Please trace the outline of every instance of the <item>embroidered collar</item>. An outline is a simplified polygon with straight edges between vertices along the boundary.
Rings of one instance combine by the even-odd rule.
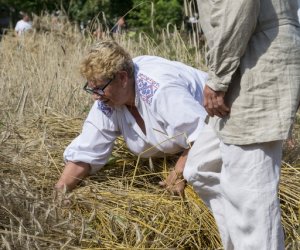
[[[138,94],[145,103],[151,104],[152,102],[153,97],[159,86],[159,83],[155,81],[151,78],[141,73],[138,73],[136,79],[136,94],[138,91]],[[137,97],[136,100],[138,99]]]

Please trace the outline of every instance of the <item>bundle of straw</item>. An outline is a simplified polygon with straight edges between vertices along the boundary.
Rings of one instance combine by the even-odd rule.
[[[152,161],[152,168],[147,160],[141,161],[135,174],[137,158],[128,151],[121,137],[117,142],[112,156],[107,166],[96,175],[92,176],[86,180],[73,192],[65,195],[67,199],[71,201],[71,206],[65,207],[53,198],[52,187],[61,172],[63,164],[61,154],[66,145],[80,130],[82,119],[72,118],[56,113],[50,113],[37,119],[29,120],[21,127],[11,126],[10,131],[6,130],[6,139],[2,140],[1,147],[2,177],[0,182],[1,192],[1,233],[4,244],[14,249],[25,244],[38,247],[51,246],[55,248],[70,247],[79,247],[83,249],[95,249],[100,248],[111,249],[124,248],[128,249],[139,248],[161,249],[180,248],[203,249],[217,249],[221,247],[219,235],[212,215],[191,187],[186,188],[186,196],[185,200],[170,195],[157,184],[165,175],[164,169],[172,167],[175,161],[175,157]],[[282,208],[282,219],[286,234],[287,245],[295,244],[299,239],[299,213],[298,209],[300,193],[299,182],[299,165],[293,167],[287,163],[283,163],[280,187],[280,196]]]

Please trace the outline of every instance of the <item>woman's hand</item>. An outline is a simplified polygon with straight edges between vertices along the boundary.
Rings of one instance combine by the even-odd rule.
[[[186,180],[184,180],[182,173],[178,173],[175,169],[172,169],[167,177],[164,181],[159,182],[159,185],[164,188],[168,191],[173,195],[178,195],[182,197],[184,197],[184,191],[186,184]]]
[[[58,181],[55,186],[55,189],[58,190],[63,191],[61,190],[69,191],[73,190],[79,182],[89,175],[90,169],[90,165],[86,163],[80,162],[67,162],[63,171]]]
[[[60,189],[54,188],[53,195],[53,199],[56,204],[60,207],[70,207],[72,204],[71,195],[72,197],[73,193],[68,193],[64,187],[64,189]]]
[[[63,206],[70,206],[71,204],[71,199],[72,193],[70,193],[76,186],[79,182],[89,175],[90,169],[90,165],[86,163],[80,162],[67,162],[63,171],[63,172],[54,187],[54,199],[57,203],[58,205]]]
[[[190,149],[185,149],[181,155],[178,159],[174,168],[172,169],[171,170],[169,174],[164,181],[159,182],[159,185],[167,190],[172,194],[174,195],[178,195],[182,197],[184,197],[184,190],[186,185],[186,181],[183,177],[183,172],[187,158],[189,150]]]

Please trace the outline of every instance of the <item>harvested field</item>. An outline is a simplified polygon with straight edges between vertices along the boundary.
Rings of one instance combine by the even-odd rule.
[[[80,187],[60,200],[56,199],[52,189],[63,168],[62,154],[65,147],[80,131],[82,124],[91,104],[90,97],[83,92],[81,84],[83,80],[78,74],[78,63],[93,39],[84,37],[70,29],[64,36],[51,32],[32,33],[21,39],[8,35],[0,42],[0,89],[1,93],[0,104],[0,221],[1,249],[195,249],[221,249],[220,239],[212,215],[189,186],[186,190],[186,199],[172,197],[156,184],[166,175],[168,170],[176,162],[176,157],[168,157],[164,159],[142,160],[128,152],[121,137],[116,143],[113,154],[106,167],[97,174],[83,181]],[[286,249],[298,249],[300,245],[300,229],[299,222],[300,202],[300,143],[300,117],[298,116],[294,130],[294,145],[285,145],[280,188],[280,196],[282,211],[282,219],[286,235]],[[203,68],[201,54],[191,41],[184,43],[179,34],[171,34],[165,33],[159,45],[145,35],[135,39],[125,36],[115,38],[135,56],[142,54],[154,54],[184,62],[194,66]],[[62,203],[67,198],[71,204],[66,206]]]

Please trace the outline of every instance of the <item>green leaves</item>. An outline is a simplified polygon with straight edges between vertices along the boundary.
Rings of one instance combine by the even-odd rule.
[[[128,22],[130,27],[137,27],[145,31],[150,31],[154,32],[163,28],[166,28],[168,24],[171,24],[179,26],[182,19],[182,10],[183,6],[180,0],[155,0],[149,1],[133,0],[134,6],[139,6],[131,11],[129,14]]]
[[[13,8],[18,12],[22,10],[31,13],[35,13],[36,15],[40,15],[46,11],[51,14],[54,11],[61,10],[73,21],[87,23],[96,17],[103,21],[103,19],[112,25],[117,21],[118,17],[126,15],[125,19],[129,28],[135,30],[154,33],[164,28],[169,24],[175,25],[179,27],[183,18],[183,0],[116,0],[112,1],[108,0],[72,0],[68,1],[64,0],[0,0],[0,3]]]

